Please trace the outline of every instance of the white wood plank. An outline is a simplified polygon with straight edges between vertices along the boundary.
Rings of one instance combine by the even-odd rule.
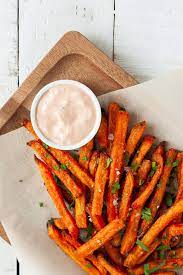
[[[80,31],[95,43],[111,57],[113,48],[113,6],[114,0],[92,0],[94,1],[86,0],[29,0],[20,0],[20,23],[19,27],[20,31],[20,81],[21,82],[44,55],[65,32],[72,30]]]
[[[0,0],[0,42],[1,40],[0,47],[0,106],[4,105],[3,104],[14,90],[17,88],[18,82],[18,61],[17,56],[18,50],[17,19],[17,1],[11,0],[8,1]],[[0,238],[0,275],[17,275],[16,268],[16,258],[13,252],[11,247]]]
[[[16,259],[12,249],[9,244],[8,244],[4,241],[1,238],[0,241],[0,274],[3,275],[17,275],[16,268]]]
[[[17,51],[18,53],[17,46],[17,1],[13,0],[3,1],[5,0],[0,0],[0,42],[0,98],[0,107],[4,103],[7,98],[16,87],[17,89],[18,77],[18,72]]]
[[[183,46],[183,37],[182,33],[183,27],[183,0],[155,0],[151,1],[143,0],[135,1],[137,0],[116,0],[115,31],[115,39],[114,43],[115,61],[120,65],[125,67],[129,73],[131,73],[140,81],[147,80],[167,71],[175,69],[179,67],[183,67],[183,56],[182,52]]]

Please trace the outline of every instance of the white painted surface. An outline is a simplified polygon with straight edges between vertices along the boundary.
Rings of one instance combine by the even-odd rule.
[[[182,34],[183,24],[183,0],[155,0],[153,1],[141,0],[92,0],[8,0],[8,1],[0,0],[0,99],[0,106],[4,101],[17,86],[18,80],[18,48],[19,50],[19,74],[20,82],[22,82],[43,56],[66,31],[73,30],[80,31],[96,44],[100,48],[111,57],[113,56],[113,45],[115,61],[123,67],[140,81],[150,79],[159,74],[179,67],[183,67],[183,38]],[[5,268],[1,271],[1,263],[0,266],[0,275],[15,275],[12,265],[15,261],[10,248],[0,240],[0,263],[2,262]],[[18,42],[18,26],[17,13],[18,15],[17,3],[19,3],[19,45]],[[24,266],[20,275],[27,275],[29,273]],[[115,25],[114,22],[114,1],[115,1]],[[114,42],[113,39],[113,29],[114,31]]]
[[[6,242],[1,239],[0,240],[0,275],[15,275],[17,274],[16,269],[16,259],[12,249],[11,248]],[[26,273],[24,274],[26,275]]]

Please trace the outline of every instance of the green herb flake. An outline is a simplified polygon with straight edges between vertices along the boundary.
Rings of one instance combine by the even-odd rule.
[[[69,204],[69,208],[70,210],[74,207],[75,201],[74,200]]]
[[[137,238],[136,244],[140,246],[144,251],[149,252],[149,248],[142,242],[138,239]]]
[[[85,156],[81,159],[84,161],[88,161],[88,157],[86,156]]]
[[[152,161],[152,170],[155,171],[157,170],[157,165],[155,161]]]
[[[86,265],[86,267],[91,268],[94,266],[92,264],[88,262]]]
[[[148,221],[150,221],[152,218],[152,213],[150,208],[145,207],[142,211],[142,219]]]
[[[55,170],[59,170],[59,166],[57,165],[53,165],[53,169]]]
[[[130,158],[129,152],[126,151],[124,157],[126,165],[128,165]]]
[[[145,275],[149,275],[150,273],[149,266],[148,262],[147,264],[144,264],[144,273]]]
[[[107,169],[110,165],[112,161],[113,160],[109,157],[110,158],[107,158],[106,163],[106,167]]]
[[[139,166],[140,165],[136,163],[132,163],[131,165],[131,169],[135,172],[138,170]]]
[[[159,268],[160,270],[163,265],[164,267],[165,261],[164,261],[157,266],[151,269],[150,268],[150,273],[153,273],[159,270]]]
[[[165,164],[168,166],[170,166],[172,163],[172,158],[169,158],[167,159]]]
[[[172,165],[173,167],[174,168],[178,166],[179,162],[179,160],[175,160],[177,161],[174,161]]]
[[[61,164],[61,168],[62,170],[66,170],[67,168],[67,166],[65,164]]]
[[[165,259],[166,258],[165,255],[165,251],[160,251],[160,252],[159,256],[161,260]]]
[[[157,188],[160,188],[162,184],[161,179],[157,185]]]
[[[167,250],[171,250],[171,247],[169,245],[165,245],[161,244],[162,245],[158,246],[156,250],[158,251],[162,251],[165,250],[163,251]]]
[[[112,194],[115,194],[117,191],[118,190],[120,189],[120,186],[119,182],[117,182],[113,185],[112,190]]]
[[[154,176],[155,172],[154,170],[151,170],[149,174],[150,177],[152,178]]]
[[[92,223],[89,223],[88,227],[87,228],[87,238],[90,238],[91,237],[93,232],[93,228]]]
[[[51,157],[50,156],[49,153],[46,153],[45,156],[47,158]]]
[[[169,207],[173,204],[173,200],[171,194],[170,193],[166,193],[165,200],[166,205]]]
[[[45,143],[43,142],[42,144],[45,149],[48,149],[50,147]]]
[[[42,207],[44,207],[44,203],[43,202],[39,202],[39,206]]]

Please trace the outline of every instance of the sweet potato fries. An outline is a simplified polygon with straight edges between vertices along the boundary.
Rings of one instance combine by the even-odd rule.
[[[87,273],[97,275],[143,274],[148,275],[152,274],[173,275],[177,269],[183,266],[183,249],[180,241],[183,234],[183,223],[182,219],[183,207],[183,153],[173,148],[166,150],[164,142],[160,142],[154,149],[155,137],[151,135],[143,136],[147,125],[146,121],[138,122],[129,130],[130,114],[113,101],[108,108],[108,114],[103,112],[101,125],[97,134],[89,143],[80,148],[76,156],[71,152],[52,148],[42,142],[35,133],[30,120],[24,120],[23,125],[36,139],[27,143],[36,153],[35,160],[46,188],[58,212],[58,216],[50,219],[47,226],[48,230],[48,236]]]

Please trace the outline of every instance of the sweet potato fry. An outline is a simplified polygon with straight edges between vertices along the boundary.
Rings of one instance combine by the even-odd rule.
[[[54,224],[57,228],[62,230],[67,229],[65,225],[63,220],[59,218],[55,218],[54,220],[53,218],[53,222]]]
[[[148,175],[151,169],[152,165],[150,160],[146,160],[145,158],[142,163],[138,170],[136,180],[136,185],[140,187],[146,182]],[[141,187],[140,190],[140,194],[142,190],[142,189]]]
[[[27,129],[29,133],[33,135],[33,137],[37,140],[39,140],[39,138],[36,134],[33,128],[31,121],[27,119],[24,119],[22,125]]]
[[[104,113],[102,114],[101,123],[99,129],[96,136],[97,142],[98,145],[100,149],[107,149],[108,147],[108,124],[107,119]]]
[[[151,179],[147,184],[145,189],[133,203],[132,205],[132,209],[130,217],[122,240],[121,247],[121,251],[122,255],[126,255],[132,248],[136,242],[138,227],[140,221],[142,210],[146,202],[153,191],[162,173],[163,169],[163,159],[161,155],[156,155],[153,157],[153,161],[156,162],[157,168],[155,173]]]
[[[131,170],[130,169],[127,173],[123,189],[122,194],[119,213],[119,218],[126,222],[129,211],[129,210],[131,203],[133,191],[135,183],[133,174]]]
[[[183,198],[183,160],[182,158],[179,162],[178,167],[178,173],[177,171],[178,175],[178,188],[175,201],[177,202],[178,201]]]
[[[131,129],[129,137],[128,136],[125,152],[126,159],[125,161],[127,166],[130,159],[130,158],[134,152],[137,145],[143,134],[146,127],[146,123],[147,122],[143,121],[139,123],[138,123]]]
[[[49,194],[53,201],[56,208],[57,208],[58,212],[60,215],[60,217],[64,223],[65,227],[69,230],[70,234],[76,238],[77,238],[78,234],[78,229],[77,227],[74,219],[68,210],[66,206],[60,189],[57,185],[54,179],[54,178],[45,163],[44,163],[36,157],[35,156],[35,161],[38,166],[42,177]]]
[[[145,136],[139,148],[139,149],[134,157],[133,161],[132,162],[131,166],[134,172],[136,172],[141,164],[145,156],[152,146],[155,139],[155,137],[148,135],[146,136]]]
[[[89,165],[89,163],[91,156],[94,145],[94,141],[92,138],[92,140],[87,143],[87,144],[80,148],[79,153],[79,162],[83,168],[84,167],[86,169],[88,169]]]
[[[102,246],[108,241],[119,231],[124,227],[124,223],[118,219],[114,220],[110,223],[107,225],[95,235],[86,243],[81,246],[81,247],[77,249],[77,255],[81,257],[85,257],[91,254],[96,250]]]
[[[143,236],[147,231],[150,226],[153,222],[154,219],[161,204],[166,190],[166,186],[170,176],[173,166],[173,162],[175,161],[177,152],[176,151],[175,149],[169,149],[166,156],[166,160],[161,178],[159,183],[156,187],[155,191],[147,207],[150,209],[151,213],[151,219],[149,220],[143,220],[142,224],[141,225],[141,236]]]
[[[160,239],[156,239],[149,247],[149,252],[144,251],[144,253],[139,260],[138,263],[139,264],[143,263],[155,250],[160,244],[161,243]]]
[[[183,160],[183,152],[179,152],[177,155],[177,159],[176,160],[178,164],[178,172],[177,179],[179,183],[180,181],[181,173],[180,175],[181,170],[180,165],[181,167],[181,163]]]
[[[180,214],[183,212],[183,199],[182,199],[169,208],[165,214],[159,217],[147,232],[144,236],[141,241],[145,246],[149,247],[158,236],[170,223],[173,220]],[[143,255],[143,251],[145,251],[138,245],[136,245],[126,258],[124,262],[124,265],[128,267],[131,267],[137,264],[139,259]]]
[[[105,245],[105,249],[111,261],[115,263],[117,265],[121,267],[123,266],[123,259],[121,253],[120,255],[120,251],[119,248],[113,247],[113,245],[109,242],[108,241]]]
[[[117,206],[118,198],[118,193],[120,185],[120,181],[124,165],[124,155],[125,143],[128,125],[129,119],[129,115],[128,113],[123,111],[119,111],[117,117],[116,126],[114,136],[114,140],[111,152],[111,157],[112,161],[110,167],[109,185],[108,189],[107,198],[107,212],[108,220],[109,222],[113,220],[117,217],[118,217],[118,204]]]
[[[50,155],[46,149],[45,149],[43,145],[40,141],[35,141],[35,140],[27,143],[27,145],[31,147],[41,158],[48,166],[52,172],[54,174],[59,178],[72,194],[74,198],[75,198],[81,195],[83,191],[81,186],[78,185],[71,177],[65,169],[64,171],[61,167],[60,169],[60,165],[51,154]]]
[[[93,266],[90,261],[86,260],[83,258],[77,257],[75,253],[75,250],[72,245],[69,244],[64,238],[62,234],[62,233],[59,232],[54,225],[48,225],[48,234],[51,239],[69,256],[85,271],[89,274],[101,275],[99,274],[101,274],[98,269]]]
[[[98,258],[99,261],[108,272],[113,275],[123,275],[127,274],[126,272],[118,267],[115,267],[108,262],[107,261],[103,256],[102,254],[99,254],[97,258]]]
[[[155,269],[156,271],[159,270],[177,270],[179,268],[183,266],[183,259],[169,259],[164,261],[162,260],[157,260],[153,262],[149,262],[146,264],[146,268],[151,271]],[[143,265],[141,265],[137,267],[129,270],[132,274],[139,275],[143,275],[145,271],[144,272],[145,266]]]
[[[179,223],[177,224],[172,224],[168,226],[165,230],[163,234],[162,243],[166,245],[167,245],[171,244],[171,240],[173,243],[173,238],[178,236],[183,235],[183,223]],[[175,240],[176,242],[176,239]]]
[[[107,164],[108,157],[107,154],[103,153],[100,154],[99,162],[97,170],[95,177],[94,191],[92,205],[92,216],[97,215],[101,215],[102,213],[103,203],[105,188],[106,184],[108,180],[109,174],[109,170]]]
[[[159,143],[155,148],[153,152],[153,155],[158,154],[160,154],[163,158],[164,156],[165,150],[165,146],[166,142],[164,141],[163,141]]]
[[[165,272],[161,271],[159,272],[152,273],[155,275],[155,274],[158,275],[173,275],[177,274],[173,271],[163,271]]]
[[[97,231],[99,231],[103,228],[106,226],[104,225],[106,225],[102,215],[93,215],[93,217],[91,213],[92,221]]]
[[[120,111],[120,107],[117,103],[113,102],[114,103],[110,103],[108,107],[108,142],[109,140],[108,145],[108,153],[110,156],[111,151],[114,138],[114,134],[116,125],[116,120],[119,109]]]
[[[87,228],[87,223],[86,206],[86,196],[85,192],[86,194],[85,186],[83,186],[83,194],[80,196],[76,198],[75,199],[75,215],[76,223],[79,229],[80,228]]]
[[[92,176],[95,177],[96,171],[97,171],[98,163],[100,155],[101,154],[97,151],[94,151],[91,156],[91,158],[89,164],[89,171]]]
[[[88,174],[86,170],[78,163],[76,159],[75,159],[70,155],[68,151],[63,151],[53,148],[49,148],[50,153],[63,165],[64,165],[64,170],[66,166],[74,176],[79,179],[81,183],[89,187],[90,189],[93,188],[94,184],[92,177]]]

